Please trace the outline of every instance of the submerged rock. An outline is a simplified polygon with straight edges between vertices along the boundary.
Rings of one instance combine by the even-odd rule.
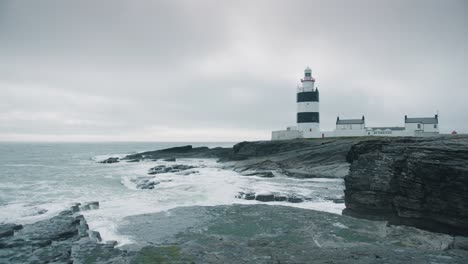
[[[256,193],[255,197],[255,201],[256,200],[260,201],[265,202],[275,201],[275,195],[272,193],[267,192],[263,192],[261,193]]]
[[[188,165],[179,164],[177,165],[168,166],[164,165],[159,165],[154,167],[150,169],[149,170],[148,174],[151,175],[153,175],[165,173],[172,173],[179,172],[191,169],[196,168],[196,167]]]
[[[442,137],[438,138],[416,138],[378,139],[362,142],[352,147],[348,155],[348,161],[351,162],[350,173],[345,178],[345,198],[346,208],[343,213],[359,217],[389,220],[391,223],[409,225],[438,232],[468,236],[468,137]]]
[[[266,192],[261,192],[257,193],[253,192],[239,192],[239,194],[235,197],[239,199],[250,200],[257,200],[263,202],[283,201],[293,203],[299,203],[303,202],[308,199],[307,198],[297,195],[292,194],[288,195],[276,193]]]
[[[161,183],[159,182],[154,180],[154,178],[150,177],[141,177],[131,180],[136,184],[136,188],[139,189],[154,189],[155,186]]]
[[[117,157],[111,157],[109,158],[99,162],[100,163],[105,163],[103,164],[112,163],[117,163],[119,162],[119,158]]]
[[[176,158],[172,157],[173,158],[169,158],[163,159],[163,161],[170,162],[175,162],[176,160]]]
[[[255,196],[256,197],[255,193],[249,192],[250,193],[239,192],[239,193],[235,198],[247,200],[255,200]]]
[[[86,203],[79,207],[80,211],[93,210],[99,209],[99,202],[97,201],[94,201]],[[72,207],[72,211],[74,208],[75,207]]]
[[[245,176],[256,176],[264,178],[273,178],[274,176],[273,172],[269,171],[259,171],[255,172],[243,173],[240,175]]]

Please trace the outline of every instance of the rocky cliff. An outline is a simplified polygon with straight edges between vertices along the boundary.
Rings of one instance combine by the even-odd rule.
[[[349,163],[346,160],[346,156],[352,145],[364,140],[363,138],[344,138],[340,139],[304,139],[280,141],[270,141],[242,142],[235,145],[232,150],[231,154],[221,161],[229,161],[233,168],[238,171],[276,171],[284,175],[300,178],[342,178],[348,174]]]
[[[265,141],[243,142],[237,144],[230,148],[215,148],[184,146],[160,150],[139,153],[126,156],[123,160],[133,162],[147,160],[186,158],[216,158],[227,166],[239,171],[248,173],[253,171],[263,173],[275,171],[284,175],[299,178],[313,178],[317,177],[332,178],[343,178],[348,172],[349,164],[346,160],[346,156],[352,146],[366,138],[342,138],[340,139],[303,139],[279,141]],[[102,162],[107,163],[119,162],[112,158]]]
[[[459,136],[457,137],[424,138],[402,138],[396,139],[386,138],[363,141],[353,146],[347,155],[347,159],[351,164],[349,173],[345,178],[345,198],[346,208],[343,213],[354,216],[384,220],[388,220],[392,223],[409,225],[434,231],[468,236],[468,137]]]

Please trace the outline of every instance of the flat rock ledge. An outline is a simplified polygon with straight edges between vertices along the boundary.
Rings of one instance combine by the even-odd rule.
[[[409,227],[395,226],[388,226],[386,222],[370,221],[310,210],[279,206],[255,205],[233,205],[231,206],[197,207],[181,207],[165,212],[127,217],[124,224],[119,229],[120,233],[131,236],[136,243],[117,248],[115,241],[103,242],[99,233],[90,230],[83,216],[73,212],[73,209],[67,210],[52,218],[28,225],[5,224],[0,226],[2,233],[0,240],[0,263],[71,263],[75,264],[100,263],[118,263],[122,264],[145,263],[317,263],[414,263],[465,263],[468,259],[468,251],[462,250],[467,244],[466,238],[432,233]]]
[[[232,205],[228,206],[200,207],[181,207],[165,212],[127,217],[124,225],[118,229],[122,234],[131,236],[137,244],[123,247],[138,252],[136,259],[144,263],[347,263],[465,263],[468,259],[468,251],[454,249],[454,238],[448,235],[437,234],[410,227],[398,226],[388,226],[386,222],[371,221],[317,211],[281,206],[259,205]],[[464,241],[458,241],[461,246]]]

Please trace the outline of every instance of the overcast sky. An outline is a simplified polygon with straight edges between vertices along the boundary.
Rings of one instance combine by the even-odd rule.
[[[271,131],[295,124],[296,88],[306,66],[310,66],[321,93],[321,130],[334,130],[336,118],[358,118],[365,114],[367,126],[403,126],[405,113],[411,117],[432,116],[439,110],[441,132],[468,132],[468,1],[464,0],[300,1],[246,1],[173,1],[46,1],[0,0],[0,141],[134,141],[233,141],[271,138]]]

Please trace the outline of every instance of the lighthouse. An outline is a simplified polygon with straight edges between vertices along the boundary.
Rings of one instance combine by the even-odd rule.
[[[301,86],[298,87],[297,94],[297,129],[302,132],[303,138],[314,138],[321,137],[320,126],[319,101],[319,92],[317,88],[315,88],[315,80],[312,76],[312,71],[308,66],[304,71],[304,76],[301,80]]]
[[[319,92],[315,85],[315,80],[312,76],[312,71],[308,66],[304,71],[304,76],[301,80],[301,85],[297,87],[297,113],[296,126],[290,126],[283,130],[272,131],[272,140],[288,140],[302,138],[317,138],[340,137],[380,136],[401,137],[431,137],[439,135],[439,114],[432,117],[414,117],[410,118],[405,116],[404,120],[405,126],[377,127],[367,127],[365,117],[354,119],[344,119],[337,116],[335,131],[320,131],[320,124],[319,97]]]

